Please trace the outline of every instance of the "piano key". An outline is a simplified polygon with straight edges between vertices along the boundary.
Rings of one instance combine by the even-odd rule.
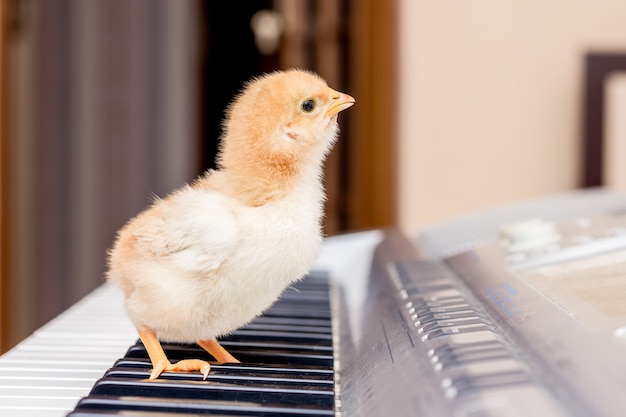
[[[419,318],[429,314],[442,314],[457,313],[474,312],[474,314],[477,314],[473,307],[465,302],[451,302],[449,303],[441,303],[438,305],[427,305],[415,308],[415,315]]]
[[[429,323],[444,320],[451,320],[471,318],[475,318],[477,315],[475,311],[463,311],[465,312],[445,313],[428,313],[418,317],[417,314],[411,317],[414,321],[415,325],[425,325]]]
[[[204,380],[199,373],[180,373],[164,372],[157,380],[147,381],[152,366],[141,342],[135,338],[126,352],[93,386],[92,390],[76,406],[70,416],[105,415],[124,415],[131,412],[152,415],[163,412],[176,413],[181,411],[181,398],[193,403],[193,413],[220,413],[226,415],[284,415],[334,415],[335,391],[333,366],[334,358],[328,283],[318,279],[307,279],[287,290],[273,306],[249,325],[221,339],[221,344],[244,363],[234,364],[213,364],[208,379]],[[171,361],[190,358],[199,358],[211,361],[212,357],[196,344],[161,343]],[[99,346],[95,343],[94,348],[107,351],[107,346]],[[48,354],[56,354],[63,349],[54,349]]]
[[[438,350],[436,355],[433,356],[433,359],[437,358],[441,360],[446,360],[472,358],[472,360],[484,357],[488,357],[506,354],[511,354],[504,346],[494,346],[488,345],[483,347],[467,348],[469,347],[449,347],[449,349],[445,349]]]
[[[251,342],[256,341],[266,341],[268,340],[273,342],[282,341],[291,341],[294,343],[303,343],[307,345],[316,344],[316,345],[331,346],[332,344],[332,336],[329,331],[325,333],[300,331],[278,331],[266,329],[262,331],[249,328],[245,328],[234,332],[230,335],[222,339],[224,342],[247,341]]]
[[[101,373],[99,370],[87,369],[72,369],[72,370],[60,368],[52,369],[46,369],[42,370],[35,368],[23,368],[25,367],[18,368],[0,367],[0,384],[4,383],[7,380],[14,379],[18,379],[26,380],[35,378],[36,379],[40,379],[52,376],[56,376],[61,371],[63,372],[65,378],[88,378],[92,380],[99,377]]]
[[[116,359],[120,357],[137,338],[136,331],[124,314],[121,291],[106,284],[92,292],[70,308],[43,326],[0,358],[0,375],[5,377],[0,383],[0,416],[11,416],[61,417],[73,409],[78,399],[88,394],[95,380],[105,372]],[[107,311],[106,321],[102,319],[102,311]],[[104,345],[106,349],[94,349]],[[12,372],[19,372],[18,376]],[[75,347],[69,352],[71,346]]]
[[[486,324],[482,319],[475,316],[470,316],[457,319],[447,320],[438,320],[422,325],[418,326],[418,322],[415,323],[418,330],[418,334],[426,333],[430,333],[438,329],[449,328],[462,328],[473,325],[482,324]]]
[[[309,404],[324,408],[332,409],[334,401],[334,391],[304,384],[297,388],[292,385],[284,384],[268,384],[263,381],[245,380],[221,380],[217,378],[213,378],[209,381],[169,380],[164,379],[150,380],[141,380],[108,376],[96,382],[90,394],[94,396],[122,396],[170,398],[196,400],[240,401],[249,402],[265,402],[295,406]]]
[[[236,375],[240,374],[247,375],[256,376],[260,375],[275,378],[293,378],[317,380],[323,380],[332,383],[334,375],[333,370],[328,368],[295,367],[287,365],[257,365],[242,363],[237,364],[211,364],[211,373],[230,375]],[[127,368],[145,371],[147,375],[152,366],[148,358],[124,358],[117,361],[111,370],[122,370]],[[162,374],[171,377],[177,377],[194,378],[203,379],[199,373],[195,374],[167,373]]]
[[[483,364],[483,367],[490,370],[502,367],[502,362],[508,365],[511,361],[518,365],[517,361],[514,361],[510,353],[504,350],[498,350],[500,351],[485,352],[482,354],[461,355],[452,357],[436,357],[434,362],[434,369],[439,372],[461,367],[465,370],[474,370]],[[513,368],[515,369],[520,369],[519,365]]]
[[[285,320],[279,321],[280,320],[272,321],[269,320],[265,321],[258,321],[256,320],[247,325],[245,330],[241,330],[231,333],[231,335],[245,334],[251,331],[257,330],[270,331],[279,331],[284,332],[295,331],[303,333],[321,333],[330,334],[331,332],[330,321],[322,323],[318,322],[314,324],[301,323],[297,320],[293,320],[289,321]]]
[[[110,362],[102,360],[98,361],[76,360],[65,361],[38,359],[14,359],[6,357],[0,363],[0,371],[18,370],[22,372],[56,372],[54,373],[69,371],[69,372],[78,371],[91,371],[98,370],[110,365]]]
[[[502,343],[502,341],[495,331],[490,328],[482,328],[477,331],[452,333],[441,335],[445,337],[431,339],[427,341],[433,349],[445,345],[458,345],[474,343],[485,343],[489,342],[498,343]]]
[[[520,371],[505,371],[476,375],[463,375],[458,377],[443,379],[442,385],[448,398],[452,398],[473,393],[477,391],[484,391],[488,389],[503,389],[518,385],[524,385],[532,383],[532,378],[526,372]]]
[[[59,416],[72,409],[78,398],[88,394],[93,384],[94,378],[59,378],[20,377],[11,379],[3,378],[0,382],[0,415],[4,416],[9,415],[35,415],[39,416],[52,415]]]
[[[491,339],[483,341],[474,341],[462,343],[444,343],[428,352],[429,356],[440,355],[456,352],[463,352],[468,351],[488,349],[495,348],[503,348],[503,344],[501,340],[493,338],[495,339]]]
[[[186,374],[174,372],[165,372],[160,375],[159,379],[172,380],[211,381],[232,381],[237,383],[256,382],[260,382],[271,385],[280,385],[313,388],[324,390],[333,390],[333,379],[315,378],[315,376],[294,368],[291,373],[283,372],[281,373],[269,370],[264,372],[251,372],[246,369],[231,368],[226,371],[218,369],[212,365],[211,371],[206,380],[199,373],[195,373]],[[118,378],[147,379],[150,374],[150,366],[141,368],[123,367],[115,367],[110,369],[105,373],[105,377]]]
[[[326,354],[319,353],[313,349],[307,349],[306,345],[302,349],[295,351],[287,349],[263,349],[261,345],[259,348],[250,347],[230,349],[231,354],[243,362],[278,364],[321,366],[322,367],[332,367],[333,361],[332,351]],[[191,346],[164,344],[163,347],[168,357],[172,360],[177,360],[186,359],[192,357],[202,359],[211,360],[210,356],[199,348]],[[147,357],[147,353],[142,345],[138,344],[130,348],[126,355],[128,357]]]
[[[433,363],[440,361],[455,360],[476,360],[485,357],[504,355],[511,355],[510,351],[498,340],[490,340],[488,341],[471,343],[456,345],[454,344],[446,343],[434,349],[431,349],[428,353]]]
[[[473,324],[473,325],[439,328],[433,330],[423,334],[420,339],[425,342],[438,338],[448,337],[463,333],[479,333],[481,334],[490,332],[493,329],[483,324]]]
[[[299,305],[287,306],[278,306],[267,311],[262,314],[267,317],[282,317],[289,316],[294,318],[311,319],[323,319],[330,320],[331,318],[330,311],[322,309],[320,310],[314,310],[298,309]]]
[[[104,414],[97,411],[109,410],[113,411],[106,415],[125,416],[135,416],[142,412],[147,416],[156,416],[158,412],[165,413],[169,416],[182,416],[212,414],[231,415],[293,417],[316,416],[334,416],[334,410],[320,409],[314,406],[304,405],[297,408],[264,402],[226,402],[201,400],[189,401],[183,399],[157,398],[148,399],[128,396],[120,397],[93,396],[81,399],[75,411],[71,413],[67,417],[79,417],[100,416]]]
[[[83,375],[79,376],[27,376],[22,375],[18,376],[10,376],[2,375],[0,378],[0,387],[18,387],[23,383],[27,383],[29,387],[33,387],[35,389],[55,389],[60,385],[77,388],[90,387],[93,383],[93,378],[88,377]]]
[[[221,341],[222,346],[233,352],[243,349],[250,351],[254,350],[258,351],[273,352],[285,352],[285,354],[290,354],[287,352],[294,352],[325,355],[332,355],[333,349],[332,345],[322,344],[311,344],[309,340],[302,340],[300,347],[292,341],[272,342],[260,342],[235,341],[227,340],[225,341]]]

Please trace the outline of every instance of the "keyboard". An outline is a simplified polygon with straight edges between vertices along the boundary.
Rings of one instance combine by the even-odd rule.
[[[94,383],[137,338],[136,330],[125,316],[122,295],[117,288],[105,284],[45,325],[0,358],[0,416],[23,416],[62,417],[73,408],[79,398],[88,394]]]
[[[243,362],[239,364],[214,364],[206,382],[198,374],[164,373],[157,381],[147,381],[150,365],[144,349],[123,313],[121,294],[106,284],[0,358],[0,415],[5,416],[189,416],[193,415],[300,416],[448,416],[452,417],[515,416],[623,416],[626,409],[626,243],[626,196],[590,189],[504,207],[433,226],[411,238],[396,229],[375,230],[327,238],[312,273],[282,296],[263,316],[223,340],[224,346]],[[194,344],[164,344],[165,351],[173,359],[209,356]]]
[[[207,381],[198,373],[164,373],[155,381],[147,380],[151,367],[147,354],[141,342],[135,343],[94,385],[88,396],[80,400],[73,411],[67,416],[76,417],[111,415],[153,415],[164,412],[169,415],[210,414],[260,416],[268,415],[283,416],[333,416],[335,407],[333,341],[329,285],[327,277],[320,274],[312,274],[287,290],[279,300],[261,316],[248,325],[221,339],[221,345],[240,360],[242,364],[213,364]],[[163,348],[170,359],[175,361],[186,358],[212,359],[209,355],[196,345],[163,343]]]

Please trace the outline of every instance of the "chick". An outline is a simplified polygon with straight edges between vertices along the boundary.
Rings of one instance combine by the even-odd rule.
[[[355,103],[354,98],[329,88],[324,80],[312,73],[300,70],[275,72],[250,81],[227,109],[217,169],[208,171],[194,182],[161,199],[127,223],[119,232],[108,259],[107,279],[120,287],[124,294],[127,313],[135,326],[152,362],[151,379],[155,379],[164,371],[200,371],[206,379],[210,369],[209,362],[197,359],[187,359],[171,364],[158,341],[198,343],[219,362],[239,362],[215,340],[250,322],[271,305],[288,285],[304,276],[313,264],[322,241],[321,224],[325,195],[321,181],[323,163],[338,134],[337,114]]]

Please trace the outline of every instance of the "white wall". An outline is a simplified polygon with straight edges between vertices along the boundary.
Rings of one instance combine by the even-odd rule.
[[[399,224],[405,231],[412,233],[425,226],[466,212],[577,187],[580,174],[579,153],[582,106],[583,58],[587,51],[626,51],[626,0],[540,0],[524,1],[502,0],[400,0],[399,127]]]

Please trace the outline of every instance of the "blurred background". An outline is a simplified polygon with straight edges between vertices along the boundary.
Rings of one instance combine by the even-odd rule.
[[[254,0],[0,0],[1,41],[0,46],[0,175],[1,197],[0,352],[9,348],[102,283],[107,253],[119,228],[158,196],[163,196],[213,166],[224,107],[249,77],[273,70],[297,67],[318,71],[333,88],[354,95],[358,104],[340,116],[341,138],[326,164],[327,201],[325,227],[327,235],[396,225],[410,235],[431,224],[475,210],[581,187],[604,186],[626,189],[626,71],[626,3],[621,0],[547,0],[528,2],[493,0]]]

